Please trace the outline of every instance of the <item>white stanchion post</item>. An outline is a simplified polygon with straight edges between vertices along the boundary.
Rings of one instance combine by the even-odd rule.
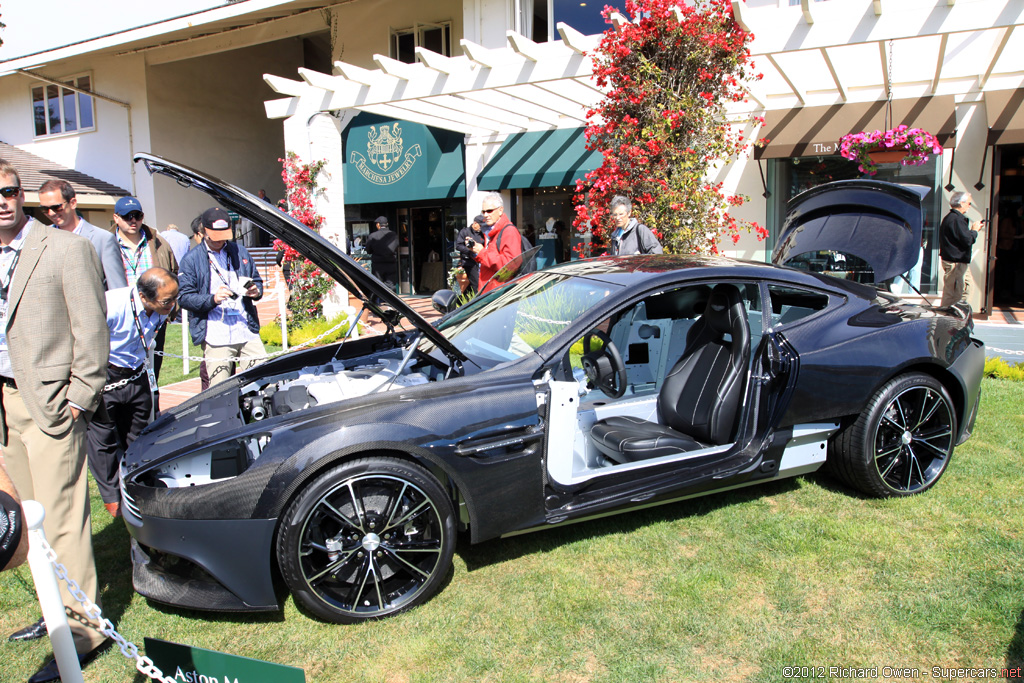
[[[286,306],[287,294],[287,286],[282,278],[277,281],[277,289],[279,316],[282,334],[282,346],[284,350],[288,350],[287,323],[287,310]]]
[[[25,519],[29,529],[29,550],[28,559],[38,598],[62,681],[66,683],[83,683],[83,678],[70,628],[66,616],[56,575],[40,542],[40,537],[45,538],[43,533],[44,507],[36,501],[27,500],[22,502]]]
[[[187,376],[189,373],[189,346],[188,311],[182,308],[181,313],[182,346],[183,366],[183,376]]]

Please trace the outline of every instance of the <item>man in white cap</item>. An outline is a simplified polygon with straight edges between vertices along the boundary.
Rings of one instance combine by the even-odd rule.
[[[244,247],[232,241],[233,233],[229,216],[223,208],[215,207],[203,212],[200,223],[204,243],[192,249],[183,259],[179,275],[179,304],[190,312],[189,325],[193,344],[202,347],[209,377],[208,387],[227,379],[236,372],[236,362],[230,358],[252,359],[242,361],[244,371],[266,354],[259,336],[259,322],[255,304],[263,295],[263,282],[252,258]]]

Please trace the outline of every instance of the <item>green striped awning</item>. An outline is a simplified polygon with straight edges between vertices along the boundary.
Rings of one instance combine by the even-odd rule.
[[[601,153],[585,149],[584,128],[572,128],[537,132],[516,133],[508,137],[481,173],[477,183],[480,189],[490,191],[509,189],[566,186],[572,186],[587,173],[599,167],[602,161]]]

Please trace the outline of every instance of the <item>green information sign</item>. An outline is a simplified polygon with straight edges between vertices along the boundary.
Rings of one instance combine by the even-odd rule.
[[[303,669],[178,644],[146,637],[144,641],[145,653],[163,673],[164,677],[183,683],[306,683]]]

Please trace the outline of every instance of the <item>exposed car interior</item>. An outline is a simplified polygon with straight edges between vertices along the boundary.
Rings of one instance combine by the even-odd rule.
[[[748,391],[748,383],[765,330],[793,324],[826,308],[831,300],[827,294],[776,284],[767,285],[769,310],[765,313],[760,288],[754,283],[736,282],[692,285],[650,295],[620,315],[603,322],[570,349],[551,383],[552,397],[548,468],[553,479],[568,484],[616,471],[665,462],[701,459],[730,450],[735,440]],[[620,381],[615,356],[620,356],[624,378]]]

